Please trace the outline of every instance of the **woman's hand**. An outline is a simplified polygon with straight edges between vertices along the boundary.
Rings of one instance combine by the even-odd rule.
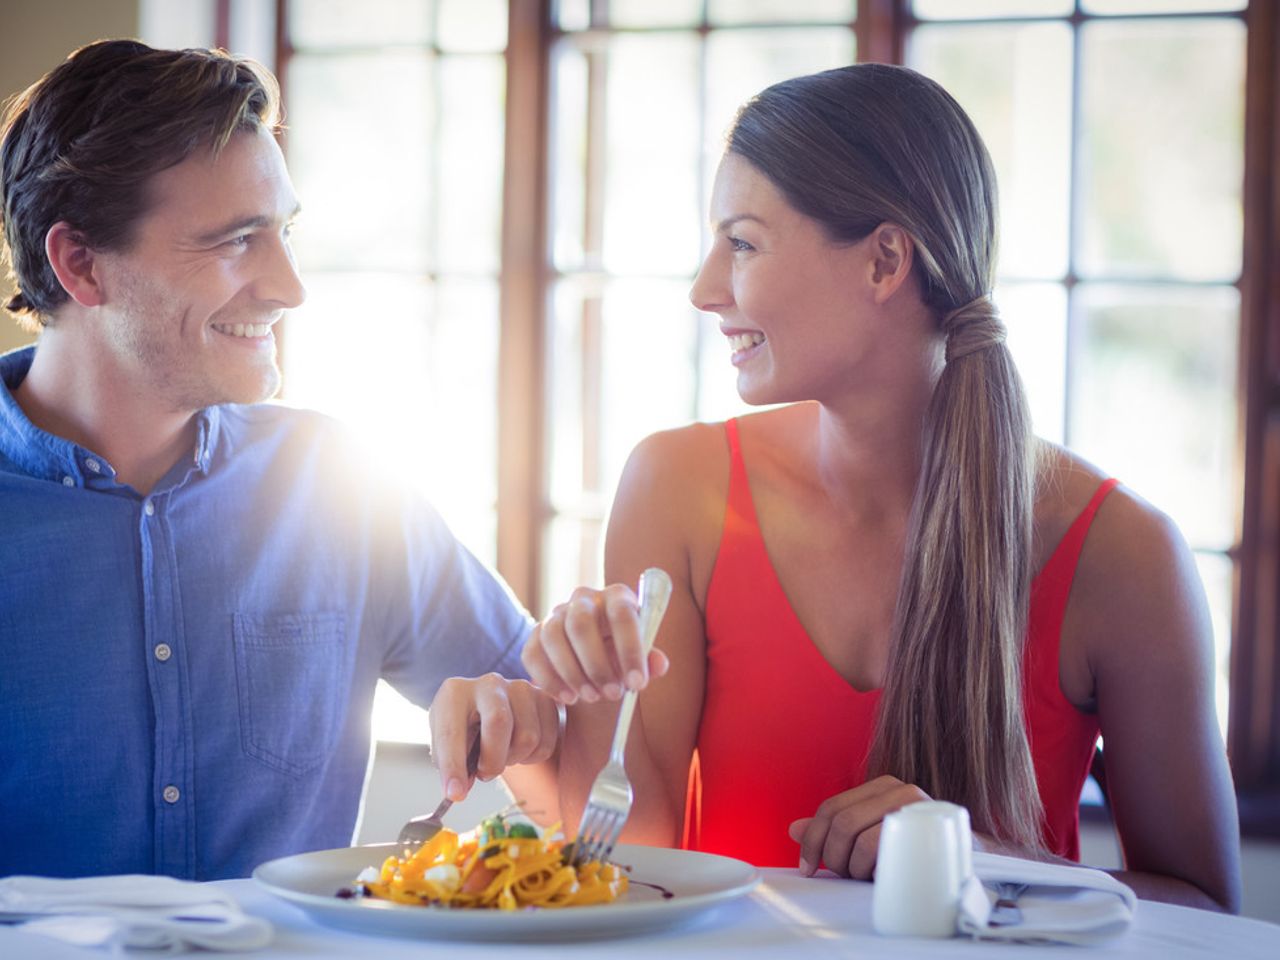
[[[429,709],[433,753],[446,797],[456,802],[465,798],[473,783],[468,773],[466,759],[477,727],[482,743],[475,776],[481,780],[491,780],[511,765],[540,763],[549,760],[557,749],[560,732],[560,711],[555,700],[525,680],[507,680],[494,672],[477,678],[451,678],[443,682]]]
[[[882,822],[885,816],[909,804],[932,799],[917,786],[886,775],[829,798],[820,805],[814,816],[796,820],[789,826],[789,835],[801,845],[799,869],[803,875],[811,876],[821,864],[840,876],[866,880],[871,878],[875,868]]]
[[[629,587],[614,583],[600,591],[583,587],[575,590],[570,600],[555,607],[547,618],[537,625],[522,651],[522,660],[534,683],[564,704],[573,704],[580,698],[587,703],[620,699],[625,690],[640,690],[652,677],[665,675],[669,664],[666,655],[655,649],[645,656],[642,651],[636,595]]]

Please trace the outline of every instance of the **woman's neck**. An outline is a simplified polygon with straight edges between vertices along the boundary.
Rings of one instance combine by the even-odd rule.
[[[815,458],[818,480],[832,500],[850,509],[909,513],[922,464],[924,422],[942,367],[941,346],[935,351],[931,345],[927,350],[905,355],[908,360],[892,369],[882,368],[874,383],[864,383],[840,399],[819,405]]]

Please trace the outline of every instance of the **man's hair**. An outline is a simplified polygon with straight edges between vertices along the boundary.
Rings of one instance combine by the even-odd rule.
[[[148,183],[155,174],[181,162],[201,148],[219,152],[237,131],[263,128],[274,133],[279,127],[279,87],[270,72],[256,62],[211,49],[158,50],[133,40],[107,40],[84,46],[9,103],[0,126],[0,213],[10,273],[19,291],[5,306],[31,328],[46,324],[51,313],[69,298],[44,253],[48,229],[61,220],[69,224],[87,247],[99,250],[124,250],[132,244],[137,221],[148,212]]]

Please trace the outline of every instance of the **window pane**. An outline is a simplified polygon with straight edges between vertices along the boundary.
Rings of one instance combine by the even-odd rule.
[[[438,283],[434,325],[426,359],[429,394],[428,407],[403,409],[402,445],[406,436],[412,438],[411,445],[426,448],[428,495],[455,533],[484,563],[496,563],[497,437],[499,319],[497,280],[444,278]]]
[[[555,82],[554,120],[552,131],[553,224],[552,228],[553,262],[561,270],[581,266],[584,254],[584,232],[587,138],[587,101],[588,71],[586,54],[566,44],[560,44],[554,59]]]
[[[359,3],[352,3],[347,0],[291,0],[288,6],[290,40],[296,48],[368,46],[391,42],[428,44],[432,37],[433,3],[422,0],[363,0]],[[383,91],[394,88],[381,87],[370,83],[363,88]]]
[[[1082,8],[1086,13],[1107,14],[1148,14],[1210,12],[1244,10],[1247,5],[1247,0],[1082,0]]]
[[[917,18],[938,20],[1068,15],[1073,11],[1073,0],[913,0],[912,10]]]
[[[1239,300],[1237,290],[1227,287],[1129,286],[1086,284],[1077,289],[1075,312],[1078,352],[1072,373],[1068,432],[1072,447],[1171,516],[1194,548],[1224,550],[1234,541],[1236,405],[1235,400]]]
[[[551,504],[557,512],[575,508],[581,497],[584,484],[583,465],[583,318],[584,292],[580,283],[573,281],[562,281],[555,286],[552,299],[552,338],[550,364],[547,372],[551,415],[549,427],[549,475]]]
[[[907,62],[942,84],[969,113],[990,151],[998,178],[1001,218],[999,274],[1006,277],[1057,279],[1066,275],[1070,168],[1072,39],[1069,27],[1060,23],[1011,25],[923,26],[912,33]]]
[[[1235,281],[1241,268],[1242,218],[1241,204],[1244,25],[1237,20],[1091,22],[1082,28],[1081,242],[1080,272],[1086,275]]]
[[[606,190],[603,256],[606,269],[615,273],[685,275],[697,264],[700,220],[698,188],[698,45],[696,35],[688,34],[622,35],[611,41],[608,57]]]
[[[626,460],[637,443],[651,432],[688,423],[694,418],[696,323],[686,305],[687,284],[682,281],[621,280],[610,283],[605,289],[601,421],[606,426],[601,452],[603,495],[612,498]]]
[[[814,29],[793,28],[766,31],[756,30],[722,30],[713,32],[708,36],[706,82],[707,86],[705,159],[708,167],[704,172],[709,197],[710,175],[723,152],[724,138],[740,105],[765,88],[784,79],[854,63],[854,34],[846,28]],[[699,215],[704,222],[707,214],[704,209]]]
[[[689,422],[693,416],[695,328],[684,298],[685,282],[654,280],[615,280],[606,285],[599,308],[599,326],[593,329],[584,320],[584,305],[599,295],[596,281],[563,280],[557,287],[554,300],[554,339],[550,377],[553,410],[550,436],[552,506],[556,514],[544,536],[544,605],[558,602],[580,583],[599,582],[605,517],[624,465],[636,443],[652,432]],[[595,402],[594,409],[584,409],[584,400]]]
[[[386,274],[320,274],[308,279],[308,302],[291,313],[283,352],[288,402],[327,413],[349,423],[370,457],[427,495],[460,538],[481,560],[493,564],[496,547],[492,514],[496,487],[496,391],[497,293],[494,281],[432,284],[426,280]]]
[[[559,0],[555,5],[558,16],[558,24],[561,29],[568,31],[587,29],[590,23],[590,0]]]
[[[1067,359],[1067,300],[1064,288],[1056,284],[1022,284],[1009,283],[996,286],[995,298],[1008,330],[1008,346],[1022,378],[1036,434],[1043,439],[1057,443],[1064,442],[1065,420],[1065,394]]]
[[[436,144],[439,150],[441,183],[438,264],[441,271],[496,273],[499,269],[504,136],[505,66],[502,57],[474,56],[447,56],[440,58],[441,118]]]
[[[507,0],[439,0],[438,42],[441,48],[447,51],[501,52],[505,47],[507,39]]]
[[[305,277],[309,295],[304,305],[290,312],[283,351],[286,396],[291,404],[323,412],[361,428],[359,434],[377,456],[397,455],[404,443],[398,418],[405,411],[428,410],[428,385],[424,376],[434,304],[434,287],[425,280],[395,275],[319,273]],[[412,475],[421,476],[431,460],[420,444],[407,452],[414,461]],[[371,372],[377,371],[375,384],[370,383]]]
[[[610,22],[613,27],[690,27],[701,23],[702,9],[702,0],[610,0],[609,7]]]
[[[1195,560],[1206,592],[1214,637],[1214,658],[1215,672],[1214,681],[1215,705],[1221,732],[1225,740],[1227,730],[1230,683],[1230,659],[1233,582],[1233,564],[1229,557],[1215,553],[1196,553]]]
[[[308,269],[426,270],[432,259],[430,150],[434,111],[430,57],[424,53],[396,50],[371,55],[315,56],[300,54],[291,59],[288,71],[289,119],[287,149],[293,179],[305,212],[295,246],[301,266]]]
[[[855,19],[857,0],[709,0],[708,19],[713,25],[728,24],[786,22],[829,23],[850,23]]]
[[[543,587],[540,602],[542,610],[549,611],[557,604],[562,603],[579,586],[603,586],[603,556],[604,522],[597,518],[582,519],[572,515],[561,515],[553,518],[546,526],[543,543]]]

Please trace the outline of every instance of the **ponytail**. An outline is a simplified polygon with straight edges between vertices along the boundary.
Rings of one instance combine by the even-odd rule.
[[[1033,850],[1042,849],[1041,806],[1027,738],[1022,700],[1022,661],[1030,587],[1034,461],[1030,420],[1019,376],[1004,342],[1005,329],[989,299],[984,297],[946,315],[947,359],[926,414],[923,462],[911,517],[889,659],[868,772],[891,773],[932,795],[968,806],[976,828]]]

